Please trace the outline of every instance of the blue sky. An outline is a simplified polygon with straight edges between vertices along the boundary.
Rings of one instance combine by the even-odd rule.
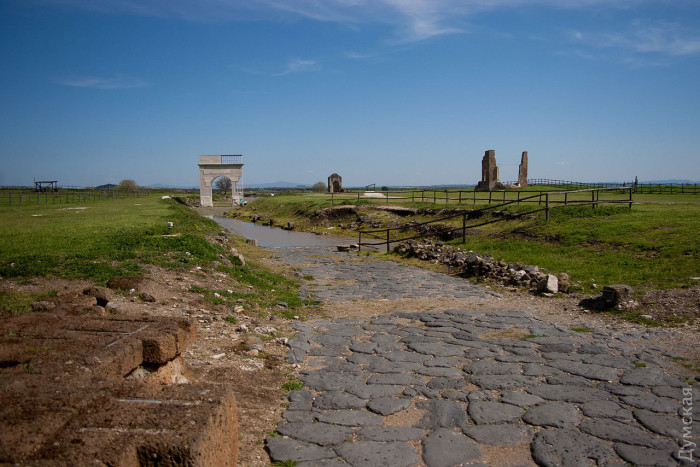
[[[58,180],[64,186],[96,185],[130,178],[141,184],[196,185],[198,154],[244,154],[244,184],[284,180],[312,184],[337,171],[347,186],[386,185],[475,184],[480,178],[483,151],[494,148],[503,181],[515,180],[521,151],[529,151],[530,177],[586,181],[681,179],[700,180],[700,3],[696,0],[461,0],[0,0],[0,185],[31,185],[34,180]]]

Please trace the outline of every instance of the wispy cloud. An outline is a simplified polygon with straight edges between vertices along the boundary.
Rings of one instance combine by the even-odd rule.
[[[87,88],[110,90],[119,89],[130,89],[150,86],[151,84],[134,78],[117,76],[113,78],[95,77],[82,77],[62,80],[57,83],[65,86]]]
[[[288,63],[286,68],[283,72],[275,74],[278,76],[282,76],[294,73],[304,72],[317,70],[319,67],[317,61],[313,60],[294,59]]]
[[[613,2],[609,0],[195,0],[22,0],[28,3],[59,5],[81,8],[108,13],[124,13],[164,17],[177,17],[192,21],[217,21],[304,18],[320,21],[339,23],[354,29],[359,29],[368,24],[387,24],[394,30],[393,44],[416,42],[443,35],[462,33],[470,29],[469,23],[478,13],[533,7],[544,7],[560,9],[574,9],[599,8],[629,10],[640,4],[653,4],[656,0],[629,0]],[[632,30],[624,34],[614,33],[591,35],[581,32],[585,37],[595,37],[598,43],[618,47],[625,47],[641,52],[656,51],[673,55],[696,54],[700,48],[700,39],[677,31],[672,23],[639,22]]]
[[[683,56],[700,54],[700,34],[677,23],[645,20],[634,20],[626,30],[614,33],[602,32],[589,32],[575,31],[571,33],[574,40],[584,43],[597,48],[613,48],[641,54],[658,54],[672,56]]]

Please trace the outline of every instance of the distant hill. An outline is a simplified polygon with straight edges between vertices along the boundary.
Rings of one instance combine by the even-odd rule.
[[[300,183],[283,181],[278,181],[276,182],[251,184],[245,183],[243,188],[286,188],[305,187],[309,187],[310,185]]]
[[[651,184],[700,184],[700,182],[696,181],[693,181],[685,179],[669,179],[665,180],[658,180],[640,181],[640,183]]]
[[[110,190],[118,187],[118,185],[112,184],[103,184],[105,185],[96,186],[95,189],[100,190]]]

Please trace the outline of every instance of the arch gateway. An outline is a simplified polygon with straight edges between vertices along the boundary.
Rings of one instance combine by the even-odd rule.
[[[207,207],[213,206],[212,189],[212,184],[215,179],[222,176],[231,180],[232,205],[240,204],[243,198],[242,191],[240,187],[242,178],[243,155],[199,155],[199,161],[200,187],[200,206]]]

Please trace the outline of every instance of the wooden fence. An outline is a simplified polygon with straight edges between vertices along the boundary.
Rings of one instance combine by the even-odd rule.
[[[442,217],[429,221],[408,226],[370,230],[359,230],[358,235],[358,252],[361,251],[363,245],[368,246],[386,245],[386,251],[390,252],[390,244],[403,241],[430,236],[425,233],[401,238],[392,237],[392,232],[400,232],[414,229],[421,226],[461,217],[463,226],[440,231],[439,235],[461,231],[463,240],[466,244],[466,230],[494,223],[513,219],[540,212],[545,212],[545,219],[549,221],[551,209],[568,206],[590,206],[594,209],[601,204],[627,204],[631,210],[633,203],[633,187],[622,188],[598,188],[557,192],[545,192],[525,197],[521,197],[499,204]],[[505,216],[467,226],[467,220],[481,218],[486,212],[514,204],[521,203],[538,203],[538,208],[526,212],[509,214]],[[600,197],[601,192],[608,194],[623,194],[619,199]],[[362,241],[363,236],[372,238],[374,242]],[[579,197],[583,194],[586,198],[590,193],[590,200],[583,200]]]
[[[28,190],[14,190],[0,189],[0,206],[23,206],[47,204],[64,204],[89,202],[108,199],[137,198],[146,197],[150,194],[148,190],[138,190],[134,191],[124,190],[66,190],[62,189],[55,191],[43,191],[39,192]]]

